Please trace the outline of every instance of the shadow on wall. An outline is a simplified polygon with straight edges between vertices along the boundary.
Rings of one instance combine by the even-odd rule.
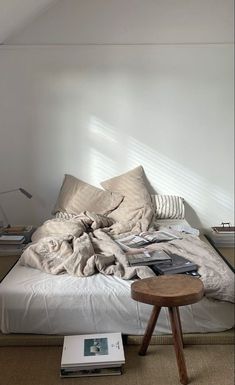
[[[132,168],[140,164],[144,167],[146,175],[149,181],[151,190],[155,193],[177,195],[181,196],[185,199],[186,205],[186,218],[192,226],[199,228],[205,227],[209,227],[218,221],[218,212],[222,212],[225,218],[230,218],[233,211],[233,198],[230,196],[218,186],[211,184],[209,181],[178,163],[129,135],[119,131],[96,117],[92,116],[86,131],[87,131],[89,147],[86,150],[86,159],[83,164],[87,164],[87,176],[90,182],[97,185],[102,181],[106,179],[127,171]]]

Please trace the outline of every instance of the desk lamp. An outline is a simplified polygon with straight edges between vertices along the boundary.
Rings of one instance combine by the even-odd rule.
[[[0,195],[1,195],[17,191],[19,191],[29,199],[33,198],[32,197],[32,196],[29,192],[24,189],[20,187],[20,188],[9,190],[4,191],[0,191]],[[3,209],[1,205],[0,204],[0,209],[3,215],[5,221],[6,221],[8,229],[10,227],[11,227],[9,223],[9,221],[6,214]]]

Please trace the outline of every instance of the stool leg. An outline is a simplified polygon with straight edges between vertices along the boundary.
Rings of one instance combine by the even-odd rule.
[[[139,355],[145,355],[150,342],[151,337],[153,332],[159,315],[161,308],[161,307],[154,306],[147,326],[145,332],[140,349],[139,350]]]
[[[176,307],[177,317],[179,328],[181,337],[182,347],[183,348],[184,348],[183,335],[182,331],[182,327],[180,317],[179,307]]]
[[[188,383],[188,379],[187,372],[182,345],[181,335],[178,320],[177,310],[176,307],[168,307],[170,318],[173,337],[176,356],[177,361],[180,380],[180,381],[183,385],[187,385]]]

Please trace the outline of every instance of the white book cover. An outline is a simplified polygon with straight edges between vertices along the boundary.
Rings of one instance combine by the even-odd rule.
[[[116,366],[124,364],[125,360],[122,340],[121,333],[103,333],[101,334],[91,334],[83,335],[65,336],[64,339],[63,349],[61,363],[61,368],[66,368],[71,367],[78,368],[101,367]]]
[[[20,235],[0,235],[0,244],[18,244],[23,243],[25,239],[24,236]]]

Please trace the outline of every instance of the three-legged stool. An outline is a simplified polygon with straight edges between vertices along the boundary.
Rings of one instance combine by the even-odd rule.
[[[150,278],[135,281],[131,286],[131,295],[134,300],[145,303],[150,304],[154,306],[147,326],[139,352],[140,355],[145,355],[161,309],[161,307],[168,307],[173,337],[174,345],[179,372],[180,382],[184,385],[188,384],[188,379],[183,349],[183,340],[179,309],[180,306],[196,303],[203,297],[204,291],[203,283],[200,279],[186,275],[180,274],[174,275],[166,275]]]

